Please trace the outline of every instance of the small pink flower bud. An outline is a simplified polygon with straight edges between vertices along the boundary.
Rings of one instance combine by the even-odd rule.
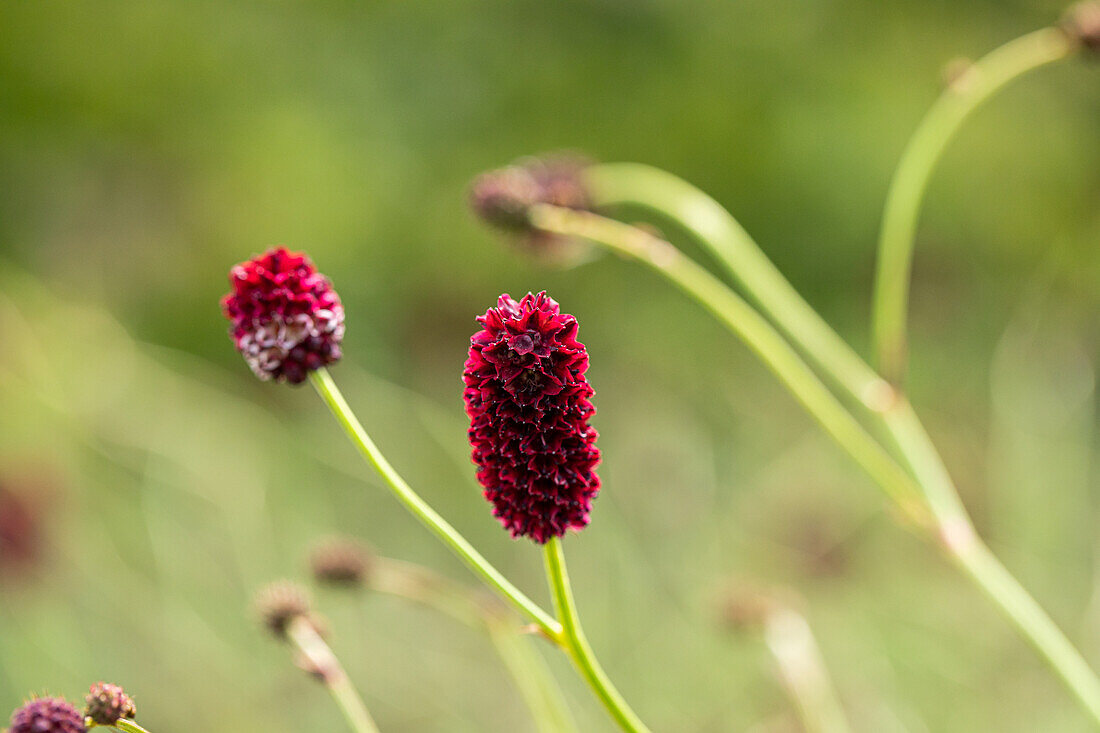
[[[97,724],[106,726],[113,725],[120,719],[125,718],[132,719],[136,717],[136,708],[132,700],[119,685],[102,682],[91,685],[89,693],[85,698],[86,703],[84,716]]]

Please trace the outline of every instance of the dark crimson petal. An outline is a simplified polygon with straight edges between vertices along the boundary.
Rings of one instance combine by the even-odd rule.
[[[484,328],[473,336],[463,375],[466,410],[471,422],[469,436],[478,477],[495,515],[513,536],[527,536],[540,543],[588,525],[592,502],[601,485],[594,471],[599,462],[599,451],[594,444],[598,433],[587,423],[595,411],[590,401],[593,392],[585,377],[589,359],[584,345],[576,341],[577,321],[570,315],[561,313],[558,304],[543,292],[527,295],[518,302],[505,293],[498,300],[498,305],[476,319]]]

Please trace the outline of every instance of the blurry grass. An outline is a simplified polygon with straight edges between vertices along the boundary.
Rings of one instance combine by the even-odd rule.
[[[856,344],[864,342],[871,249],[886,181],[907,135],[936,92],[940,64],[959,54],[975,55],[1057,16],[1061,2],[675,2],[304,3],[44,1],[0,7],[0,265],[0,481],[13,485],[38,472],[55,478],[46,557],[31,578],[0,577],[0,712],[37,690],[77,695],[101,677],[130,687],[151,730],[339,730],[342,723],[326,698],[248,618],[249,596],[260,582],[304,574],[302,552],[315,537],[337,531],[367,538],[386,554],[424,563],[467,583],[467,573],[382,491],[310,392],[257,384],[230,348],[216,305],[227,266],[276,241],[309,250],[340,290],[349,311],[348,357],[334,373],[375,438],[410,481],[520,585],[545,601],[538,552],[503,535],[481,497],[468,462],[458,376],[474,317],[502,291],[548,290],[579,318],[591,355],[606,483],[590,528],[568,544],[578,601],[594,646],[624,692],[657,731],[793,730],[794,718],[759,646],[717,628],[715,598],[731,577],[797,587],[856,731],[1084,731],[1081,717],[1030,651],[933,552],[889,523],[876,494],[753,360],[702,312],[646,274],[607,257],[575,271],[544,272],[497,248],[464,211],[464,185],[476,171],[540,149],[578,148],[604,159],[639,159],[670,168],[727,202],[792,280]],[[1095,663],[1100,657],[1096,374],[1100,268],[1098,69],[1072,64],[1026,81],[982,112],[947,154],[922,221],[913,309],[913,395],[991,542]],[[482,637],[390,598],[347,601],[322,595],[337,649],[386,730],[527,731],[524,709]],[[548,654],[583,731],[608,729],[563,658]]]
[[[467,572],[405,515],[359,463],[309,391],[258,386],[186,356],[135,342],[104,312],[63,302],[10,266],[4,270],[0,319],[11,348],[0,361],[5,412],[3,458],[65,466],[66,500],[51,517],[51,559],[32,583],[6,591],[0,644],[5,694],[13,706],[27,689],[78,692],[90,678],[109,677],[134,687],[149,726],[255,724],[293,731],[324,720],[340,725],[323,694],[294,670],[247,616],[248,599],[256,584],[301,570],[303,548],[315,537],[335,530],[365,536],[387,553],[427,563],[465,581]],[[605,376],[595,357],[606,483],[591,528],[571,542],[580,601],[595,644],[658,728],[685,724],[699,730],[739,729],[789,711],[758,649],[749,653],[716,624],[716,589],[730,576],[754,576],[798,586],[809,600],[810,615],[857,729],[880,729],[895,717],[906,730],[961,730],[997,722],[1007,730],[1062,714],[1070,731],[1076,718],[1028,650],[918,541],[891,527],[865,482],[808,426],[781,431],[800,420],[781,396],[770,411],[753,402],[773,387],[759,378],[722,398],[730,409],[698,413],[691,403]],[[404,730],[509,730],[525,726],[522,710],[483,640],[383,598],[345,608],[335,597],[329,601],[338,650],[384,725]],[[461,406],[442,407],[345,364],[339,373],[379,441],[416,486],[524,587],[543,594],[536,552],[499,532],[465,467]],[[1068,433],[1057,444],[1094,451],[1091,423],[1059,421],[1060,408],[1079,414],[1094,398],[1090,380],[1044,382],[1043,369],[993,400],[1025,395]],[[1047,574],[1040,593],[1073,633],[1088,594]],[[605,725],[565,665],[553,656],[583,730]],[[1023,534],[1015,547],[1023,560],[1058,563],[1062,579],[1073,569]],[[1061,504],[1087,503],[1087,477],[1077,469],[1079,492],[1062,485]],[[1084,518],[1058,535],[1079,547],[1091,534]],[[1042,358],[1070,358],[1088,375],[1092,364],[1071,346],[1066,357],[1044,348]],[[754,412],[779,418],[779,426],[745,421]],[[968,689],[966,704],[938,701]],[[981,693],[1009,685],[1015,697]],[[1039,474],[1030,495],[1048,489]],[[205,702],[198,711],[188,701],[198,693]]]

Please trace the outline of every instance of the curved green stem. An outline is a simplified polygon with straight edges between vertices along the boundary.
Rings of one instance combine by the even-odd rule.
[[[1079,652],[1044,610],[980,539],[961,501],[957,490],[941,458],[906,400],[902,399],[885,415],[891,437],[901,448],[907,465],[923,488],[930,508],[935,516],[941,543],[964,572],[1045,659],[1096,722],[1100,725],[1100,680]]]
[[[907,499],[914,484],[931,512],[933,521],[920,523],[935,530],[943,546],[970,577],[1049,663],[1095,719],[1100,723],[1100,681],[1053,621],[979,540],[945,465],[907,399],[890,389],[890,401],[873,407],[862,400],[881,420],[916,484],[903,472],[904,482],[880,460],[874,461],[875,473],[865,460],[882,447],[858,426],[834,433],[825,422],[846,423],[837,412],[854,421],[814,377],[785,343],[758,314],[711,275],[664,242],[636,228],[589,214],[573,214],[543,206],[532,211],[532,223],[538,227],[582,237],[648,264],[702,304],[756,351],[824,427],[895,499]],[[790,314],[808,307],[761,252],[748,272],[738,276],[793,340],[816,357],[815,361],[842,385],[855,385],[851,378],[867,367],[846,370],[834,358],[848,347],[819,317],[791,320]],[[708,210],[714,215],[708,196],[686,186],[678,188],[698,203],[697,208],[678,209],[682,214]],[[813,353],[808,345],[824,341],[835,342],[825,355]],[[700,235],[709,230],[693,216],[686,217]],[[740,247],[759,250],[742,230]],[[755,275],[770,272],[770,285],[761,286]],[[914,517],[924,516],[905,501],[900,504]],[[663,211],[655,195],[649,201],[650,208]],[[796,299],[802,306],[784,305],[782,300]],[[895,482],[894,489],[882,482],[884,478]],[[720,252],[723,248],[712,243],[712,249]]]
[[[970,114],[1002,87],[1028,71],[1067,57],[1077,45],[1062,29],[1045,28],[1018,38],[1000,47],[973,64],[947,88],[930,109],[909,141],[888,190],[880,235],[873,301],[872,332],[879,369],[895,385],[902,379],[907,358],[906,326],[912,256],[919,208],[935,165],[955,133]]]
[[[590,213],[539,204],[530,211],[531,224],[544,231],[583,238],[649,266],[693,298],[746,343],[787,387],[829,435],[834,438],[906,513],[920,525],[928,521],[916,483],[844,407],[769,322],[715,277],[668,243],[632,226]]]
[[[975,534],[964,532],[947,540],[958,544],[952,551],[963,570],[990,599],[1002,609],[1010,622],[1030,641],[1032,645],[1048,662],[1090,715],[1094,723],[1100,725],[1100,685],[1094,672],[1078,651],[1026,590]]]
[[[648,729],[622,697],[601,667],[592,650],[581,627],[571,589],[560,539],[553,537],[544,546],[546,571],[557,612],[562,621],[566,647],[579,670],[600,701],[623,730],[635,733],[648,733]]]
[[[711,253],[733,278],[744,287],[749,296],[829,377],[869,409],[878,411],[893,400],[893,390],[821,317],[794,289],[735,218],[720,204],[700,189],[672,174],[649,165],[634,163],[611,163],[590,166],[585,172],[585,183],[597,207],[637,206],[671,219],[694,236],[696,241]]]
[[[322,368],[311,373],[311,381],[342,427],[363,456],[387,483],[395,495],[417,519],[433,532],[485,582],[519,610],[534,621],[548,637],[556,641],[561,640],[562,626],[509,581],[493,566],[452,526],[445,520],[411,488],[384,457],[353,413],[326,369]]]

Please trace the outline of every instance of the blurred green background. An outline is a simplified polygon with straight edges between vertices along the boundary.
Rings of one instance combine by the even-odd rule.
[[[332,373],[398,470],[523,588],[548,605],[538,549],[506,538],[481,498],[467,456],[459,377],[474,319],[501,293],[546,289],[579,319],[591,355],[605,487],[588,530],[565,542],[582,615],[601,661],[656,731],[799,730],[760,639],[722,628],[719,604],[730,588],[778,587],[799,597],[856,731],[1084,731],[1089,727],[1067,692],[998,615],[930,546],[895,525],[874,486],[827,440],[741,345],[688,300],[642,269],[607,257],[569,271],[544,271],[500,243],[465,210],[466,184],[478,172],[525,154],[568,147],[602,160],[639,160],[672,170],[726,203],[794,283],[852,343],[865,352],[873,250],[886,184],[906,139],[938,92],[944,62],[981,53],[1059,17],[1061,2],[806,0],[597,0],[562,2],[45,0],[0,3],[0,471],[9,538],[0,555],[0,716],[33,691],[79,695],[98,678],[125,685],[151,731],[344,730],[332,703],[255,624],[248,605],[256,586],[279,577],[307,578],[303,555],[315,538],[338,531],[367,539],[381,554],[426,564],[471,585],[469,573],[400,508],[358,458],[312,391],[258,383],[232,348],[218,305],[229,266],[277,242],[308,251],[335,283],[347,307],[346,358]],[[912,397],[962,487],[982,533],[1094,663],[1100,665],[1096,360],[1100,352],[1100,64],[1074,59],[1016,82],[964,127],[934,179],[920,229],[912,318]],[[318,594],[318,607],[331,621],[334,645],[385,731],[525,731],[532,724],[486,639],[440,616],[391,598]],[[543,648],[583,732],[611,727],[561,656]]]

